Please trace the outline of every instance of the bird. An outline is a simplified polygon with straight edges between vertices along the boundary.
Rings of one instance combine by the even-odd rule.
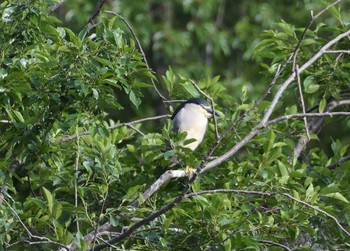
[[[191,149],[193,151],[199,146],[203,139],[207,129],[208,125],[208,119],[213,117],[213,111],[209,103],[205,100],[201,98],[193,98],[186,101],[179,105],[173,114],[171,118],[172,124],[172,130],[174,133],[185,132],[187,133],[184,140],[178,143],[184,147]],[[195,140],[187,144],[183,144],[189,139],[193,139]],[[215,115],[220,116],[216,113],[215,111]]]

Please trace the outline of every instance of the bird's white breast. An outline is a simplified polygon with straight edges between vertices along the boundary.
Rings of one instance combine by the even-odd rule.
[[[198,109],[198,105],[194,104],[186,104],[184,109],[180,110],[177,116],[179,116],[178,121],[181,121],[178,126],[179,126],[179,131],[183,132],[187,132],[187,136],[186,136],[185,140],[191,139],[195,139],[197,140],[184,146],[193,150],[197,148],[202,141],[206,131],[208,123],[208,120],[204,112],[200,109]]]

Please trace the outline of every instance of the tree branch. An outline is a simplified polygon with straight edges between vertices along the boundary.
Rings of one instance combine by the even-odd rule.
[[[325,51],[325,53],[334,54],[350,54],[350,50],[329,50]]]
[[[350,29],[345,32],[339,35],[335,38],[330,41],[325,45],[311,58],[304,64],[300,67],[299,72],[299,74],[306,70],[308,68],[324,54],[328,49],[329,48],[342,39],[350,35]],[[281,85],[273,99],[269,107],[262,120],[263,124],[267,122],[282,95],[288,86],[294,81],[296,76],[295,72],[293,72],[287,80]]]
[[[338,160],[337,162],[330,165],[326,166],[326,168],[331,169],[331,170],[336,168],[337,167],[341,166],[343,163],[349,160],[350,160],[350,155],[346,156]]]
[[[307,207],[311,208],[316,211],[319,212],[332,219],[341,230],[349,237],[350,237],[350,233],[346,230],[334,216],[321,209],[306,202],[296,198],[291,195],[286,193],[282,193],[281,195],[290,199],[301,204],[306,206]]]
[[[316,19],[328,10],[341,2],[343,0],[338,0],[327,6],[319,12],[314,16],[312,11],[311,13],[311,16],[312,18],[307,26],[304,30],[300,39],[294,51],[292,56],[293,62],[293,71],[295,71],[296,61],[297,55],[300,49],[302,42],[304,39],[307,31],[312,25]]]
[[[105,243],[96,246],[94,250],[100,250],[106,247],[110,244],[118,242],[124,239],[129,236],[137,229],[143,225],[148,223],[171,209],[179,203],[183,199],[185,195],[189,190],[192,184],[196,179],[198,177],[199,173],[204,172],[212,168],[217,166],[225,161],[230,158],[253,138],[257,135],[262,128],[266,127],[268,120],[276,106],[278,101],[290,83],[294,80],[296,76],[294,71],[291,76],[282,84],[268,109],[265,114],[262,121],[247,135],[239,142],[224,154],[211,162],[207,162],[210,156],[211,156],[218,146],[223,137],[225,137],[228,132],[228,129],[222,135],[214,144],[207,154],[203,159],[200,165],[195,172],[192,177],[187,183],[181,194],[174,199],[173,201],[154,213],[151,214],[142,220],[138,221],[127,230],[119,236],[113,238]],[[350,33],[350,29],[330,41],[325,45],[309,60],[299,69],[299,74],[305,70],[313,64],[316,60],[322,56],[327,49],[343,38],[348,36]],[[303,114],[303,116],[308,116],[310,115]]]
[[[47,6],[49,7],[47,7],[49,11],[53,12],[54,11],[62,5],[66,0],[59,0],[59,2],[55,4],[51,4]]]
[[[270,244],[268,245],[272,246],[270,245],[275,246],[277,246],[283,248],[288,251],[292,251],[293,250],[288,247],[282,244],[278,243],[268,240],[255,240],[262,243]]]
[[[99,15],[103,6],[105,2],[105,0],[99,0],[99,1],[93,13],[89,19],[88,23],[91,25],[95,24],[94,23],[94,21],[98,15]]]
[[[319,208],[299,199],[298,199],[287,193],[262,192],[258,191],[241,190],[229,189],[218,189],[214,190],[207,190],[195,193],[188,194],[185,198],[190,197],[206,194],[225,193],[234,193],[243,194],[254,195],[263,196],[274,197],[278,195],[280,195],[296,202],[314,210],[332,219],[336,224],[344,233],[350,237],[350,233],[346,230],[334,216]]]
[[[298,142],[294,148],[293,153],[293,159],[298,159],[302,151],[310,140],[310,138],[305,135],[303,135],[299,138]],[[336,108],[337,107],[342,105],[346,105],[350,104],[350,99],[345,99],[347,100],[341,100],[339,101],[335,100],[331,100],[327,105],[325,109],[325,112],[329,112]],[[309,122],[309,131],[313,132],[314,133],[319,129],[323,122],[324,118],[323,116],[318,117],[320,118],[316,118]],[[312,110],[314,109],[309,109]],[[308,113],[311,114],[313,113]]]
[[[46,237],[38,236],[31,233],[31,232],[23,222],[19,216],[16,212],[7,201],[7,200],[3,198],[3,202],[7,205],[18,220],[27,233],[30,239],[31,238],[32,238],[40,240],[40,243],[48,243],[53,244],[59,246],[63,247],[62,248],[61,250],[65,250],[69,251],[68,247],[60,243],[53,241]]]
[[[165,114],[166,115],[162,115],[151,117],[149,117],[133,121],[129,122],[120,123],[112,126],[107,127],[107,130],[111,130],[126,126],[129,127],[131,127],[133,129],[131,126],[135,124],[141,123],[147,121],[156,120],[160,119],[167,118],[171,117],[171,115]],[[66,136],[64,136],[60,139],[55,142],[58,144],[60,144],[77,138],[78,137],[89,135],[90,132],[89,131],[85,131],[74,135]]]
[[[304,99],[303,94],[300,78],[299,70],[299,66],[297,65],[296,64],[295,71],[295,72],[297,76],[297,81],[300,98],[301,105],[302,109],[302,111],[305,115],[306,112]],[[310,140],[310,135],[308,125],[307,118],[305,117],[303,117],[305,129],[307,138]]]
[[[178,178],[188,176],[185,170],[169,170],[164,173],[142,194],[142,201],[139,199],[137,199],[129,205],[136,208],[149,198],[155,192],[161,187],[164,183],[173,178]]]
[[[280,87],[277,92],[265,114],[262,121],[249,133],[239,142],[230,149],[225,154],[210,162],[208,162],[209,158],[214,152],[219,145],[221,141],[233,128],[237,121],[233,122],[231,126],[227,128],[221,136],[213,145],[206,155],[205,155],[196,171],[186,184],[181,193],[171,202],[167,204],[162,208],[130,226],[126,231],[115,237],[95,247],[94,250],[100,250],[113,244],[123,240],[129,236],[140,227],[152,221],[166,212],[170,210],[183,200],[190,189],[194,181],[197,179],[198,175],[212,168],[217,166],[230,158],[240,149],[244,146],[263,129],[273,123],[276,123],[280,121],[295,117],[317,116],[349,115],[349,113],[338,114],[334,113],[324,113],[321,115],[319,113],[309,114],[288,115],[269,121],[270,116],[275,109],[277,103],[288,86],[295,80],[296,75],[294,71],[290,76]],[[299,68],[299,73],[303,72],[315,62],[333,45],[343,38],[349,36],[350,30],[348,30],[330,41],[325,45],[311,58],[303,65]],[[278,70],[273,81],[262,97],[263,98],[258,100],[249,112],[257,107],[257,102],[263,100],[270,91],[274,85],[277,79],[280,75],[280,71]],[[339,223],[336,218],[320,209],[310,205],[310,207],[317,211],[324,213],[327,216],[333,219],[344,232],[349,235],[349,234]],[[110,223],[106,223],[99,228],[100,231],[103,228],[109,229],[111,227]],[[308,203],[298,200],[305,205],[309,205]],[[247,112],[239,118],[243,119]],[[159,187],[160,182],[154,187]],[[291,196],[295,201],[299,201]],[[282,195],[287,197],[291,195]],[[94,233],[90,233],[90,234],[94,235]]]
[[[138,46],[139,50],[141,53],[143,57],[143,59],[148,69],[151,71],[150,67],[148,63],[147,59],[140,42],[136,35],[131,26],[124,17],[117,13],[112,11],[106,11],[106,13],[112,14],[118,16],[127,27],[132,35]],[[150,79],[154,88],[158,95],[161,99],[164,105],[167,109],[169,108],[168,106],[167,100],[161,93],[152,77]]]

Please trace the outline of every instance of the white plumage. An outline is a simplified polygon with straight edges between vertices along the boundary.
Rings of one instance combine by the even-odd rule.
[[[180,144],[194,151],[202,141],[206,132],[208,124],[208,120],[212,115],[212,110],[208,102],[200,98],[191,99],[180,105],[172,117],[173,127],[173,132],[187,132],[187,136],[185,138]],[[190,139],[195,139],[195,141],[185,145],[183,145],[185,141]]]

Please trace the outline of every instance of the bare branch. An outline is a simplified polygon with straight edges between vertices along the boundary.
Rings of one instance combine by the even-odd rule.
[[[74,205],[77,210],[78,206],[78,187],[79,169],[79,165],[80,151],[80,147],[79,136],[77,136],[77,141],[76,139],[77,145],[77,151],[76,156],[77,154],[75,161],[75,166],[74,183],[74,193],[75,201]],[[79,223],[79,217],[77,212],[75,216],[76,222],[77,231],[80,232]],[[75,133],[78,134],[78,133],[79,132]]]
[[[0,124],[1,123],[7,124],[12,122],[11,121],[7,120],[0,120]]]
[[[156,120],[166,118],[168,118],[172,115],[164,114],[166,115],[162,115],[151,117],[149,117],[133,121],[129,122],[120,123],[112,126],[107,127],[107,130],[111,130],[126,126],[129,127],[135,124],[141,123],[147,121]],[[74,135],[69,136],[65,136],[55,142],[58,144],[62,144],[61,143],[75,139],[78,137],[89,135],[90,132],[89,131],[85,131]]]
[[[278,243],[268,240],[255,240],[259,242],[268,244],[273,246],[277,246],[285,249],[286,250],[291,251],[293,250],[288,247],[282,244]]]
[[[293,118],[297,118],[312,117],[323,117],[342,116],[350,116],[350,112],[325,112],[323,113],[305,113],[295,114],[285,115],[269,121],[266,124],[266,126],[270,126],[272,124],[277,123],[281,121],[286,120]]]
[[[326,50],[342,39],[350,35],[350,29],[345,32],[339,35],[335,38],[330,41],[325,45],[311,58],[304,64],[300,67],[299,72],[299,74],[306,70],[308,68],[325,53]],[[296,76],[295,72],[293,72],[287,80],[281,85],[273,99],[269,107],[262,120],[263,124],[267,122],[282,95],[288,86],[294,81]]]
[[[326,168],[331,169],[335,169],[335,168],[340,166],[345,162],[349,160],[350,160],[350,155],[349,155],[347,156],[346,156],[338,160],[337,162],[330,165],[326,166]]]
[[[306,112],[305,105],[303,94],[300,78],[299,70],[299,66],[297,65],[296,64],[295,70],[297,77],[297,82],[299,91],[300,99],[301,103],[302,111],[305,115]],[[307,119],[308,118],[304,117],[304,122],[306,134],[307,137],[310,141],[310,135],[308,125]]]
[[[318,212],[319,212],[332,219],[341,230],[349,237],[350,237],[350,233],[346,230],[334,216],[321,209],[306,202],[298,199],[289,194],[285,193],[281,194],[281,195],[299,203],[306,206],[307,207],[311,208]]]
[[[325,53],[334,54],[350,54],[350,50],[329,50],[325,51]]]
[[[145,134],[140,130],[134,126],[132,125],[128,125],[128,127],[132,129],[138,133],[143,136],[145,136]]]
[[[65,250],[69,251],[68,247],[60,243],[53,241],[46,237],[38,236],[31,233],[31,232],[23,222],[19,216],[16,212],[7,201],[6,199],[3,199],[3,203],[4,201],[6,205],[7,205],[18,220],[29,236],[31,238],[37,239],[40,240],[40,243],[48,243],[60,246],[63,248],[60,250]]]
[[[343,0],[338,0],[327,6],[315,15],[313,15],[313,11],[311,12],[311,16],[312,18],[308,25],[306,26],[296,47],[294,51],[292,56],[293,62],[293,72],[295,71],[296,61],[297,55],[300,49],[302,42],[304,39],[307,31],[312,25],[316,19],[328,10],[341,2]]]
[[[174,178],[178,178],[188,176],[185,170],[168,170],[159,177],[156,182],[153,183],[142,195],[142,201],[139,199],[136,200],[132,203],[129,205],[136,208],[149,198],[155,192],[166,182],[170,179]]]
[[[324,113],[310,113],[292,114],[279,117],[268,122],[264,124],[260,124],[254,128],[253,128],[251,132],[247,135],[240,141],[224,154],[220,156],[214,160],[208,163],[201,171],[201,173],[208,171],[208,170],[213,168],[224,162],[230,158],[248,142],[258,134],[262,129],[275,123],[293,118],[302,117],[300,118],[309,117],[318,117],[341,116],[350,116],[350,112],[326,112]]]
[[[99,0],[99,1],[92,15],[89,19],[89,21],[88,21],[90,25],[94,25],[94,21],[96,18],[100,13],[103,6],[105,2],[105,0]]]
[[[319,208],[299,199],[298,199],[287,193],[262,192],[258,191],[241,190],[227,189],[218,189],[216,190],[208,190],[190,194],[186,195],[189,197],[206,194],[220,193],[235,193],[244,194],[255,195],[264,196],[275,197],[276,195],[280,195],[288,198],[296,202],[314,210],[332,219],[342,231],[350,237],[350,233],[346,230],[334,216]]]
[[[49,7],[47,7],[49,11],[53,12],[54,11],[62,5],[66,0],[59,0],[59,2],[55,4],[51,4],[47,6]]]
[[[294,148],[293,153],[293,157],[294,159],[298,159],[302,151],[308,142],[309,142],[310,138],[305,135],[303,135],[299,138],[298,142]],[[325,112],[329,112],[333,110],[335,108],[342,105],[346,105],[350,104],[350,99],[345,99],[347,100],[331,100],[327,105],[325,109]],[[315,118],[311,121],[309,123],[309,131],[313,132],[314,133],[319,129],[323,122],[324,118],[322,115],[321,117],[317,118]],[[311,108],[310,111],[315,109]]]

